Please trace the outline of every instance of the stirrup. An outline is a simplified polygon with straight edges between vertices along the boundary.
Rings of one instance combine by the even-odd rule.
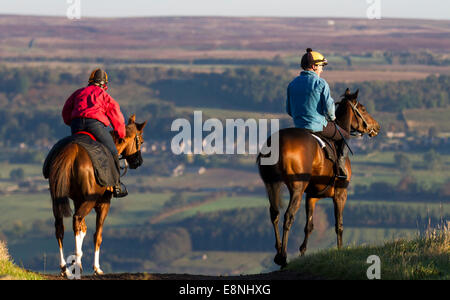
[[[113,197],[117,198],[121,198],[127,196],[128,194],[128,192],[126,188],[123,184],[119,182],[119,184],[113,187]]]
[[[339,166],[338,168],[338,172],[337,170],[336,178],[342,180],[346,180],[348,176],[347,175],[345,170],[342,170]]]
[[[336,178],[340,180],[346,180],[347,179],[347,175],[343,174],[340,174],[336,175]]]

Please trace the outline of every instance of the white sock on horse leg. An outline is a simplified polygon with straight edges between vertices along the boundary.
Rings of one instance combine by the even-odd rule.
[[[83,254],[82,250],[82,246],[84,238],[86,234],[86,232],[80,231],[75,237],[76,255],[76,263],[80,265],[81,265],[81,259]]]

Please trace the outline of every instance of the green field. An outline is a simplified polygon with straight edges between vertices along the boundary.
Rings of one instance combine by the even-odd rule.
[[[430,109],[412,109],[404,110],[403,113],[409,128],[412,130],[416,130],[426,134],[431,127],[435,127],[439,132],[444,133],[450,133],[450,119],[447,117],[450,113],[450,108],[432,108]]]
[[[42,167],[41,165],[33,164],[14,164],[6,163],[2,162],[4,163],[0,163],[0,179],[8,179],[10,176],[10,172],[15,169],[22,168],[24,171],[25,177],[43,176],[42,175]]]
[[[350,157],[352,165],[352,172],[357,175],[352,176],[352,185],[359,184],[368,185],[374,182],[384,182],[396,185],[399,180],[405,176],[405,171],[399,168],[395,162],[394,157],[397,153],[401,153],[407,157],[412,164],[412,169],[408,171],[408,174],[416,179],[419,184],[429,186],[436,184],[442,184],[448,181],[450,168],[450,155],[441,155],[441,168],[436,170],[429,170],[425,169],[424,154],[420,153],[392,152],[393,151],[385,152],[376,151],[366,155],[361,155],[357,154]]]

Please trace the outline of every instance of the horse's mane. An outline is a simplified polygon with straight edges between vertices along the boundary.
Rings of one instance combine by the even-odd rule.
[[[344,113],[345,113],[345,105],[340,105],[343,104],[345,102],[351,100],[348,98],[344,96],[346,95],[343,95],[340,101],[335,103],[336,107],[336,111],[335,112],[336,116],[341,115]]]

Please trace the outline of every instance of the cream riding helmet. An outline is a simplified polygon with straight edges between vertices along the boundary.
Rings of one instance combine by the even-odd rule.
[[[328,64],[328,62],[324,56],[320,53],[316,51],[314,51],[310,48],[307,48],[306,51],[307,53],[304,54],[301,60],[301,66],[303,69],[307,69],[312,67],[313,65],[320,66],[324,66]]]

